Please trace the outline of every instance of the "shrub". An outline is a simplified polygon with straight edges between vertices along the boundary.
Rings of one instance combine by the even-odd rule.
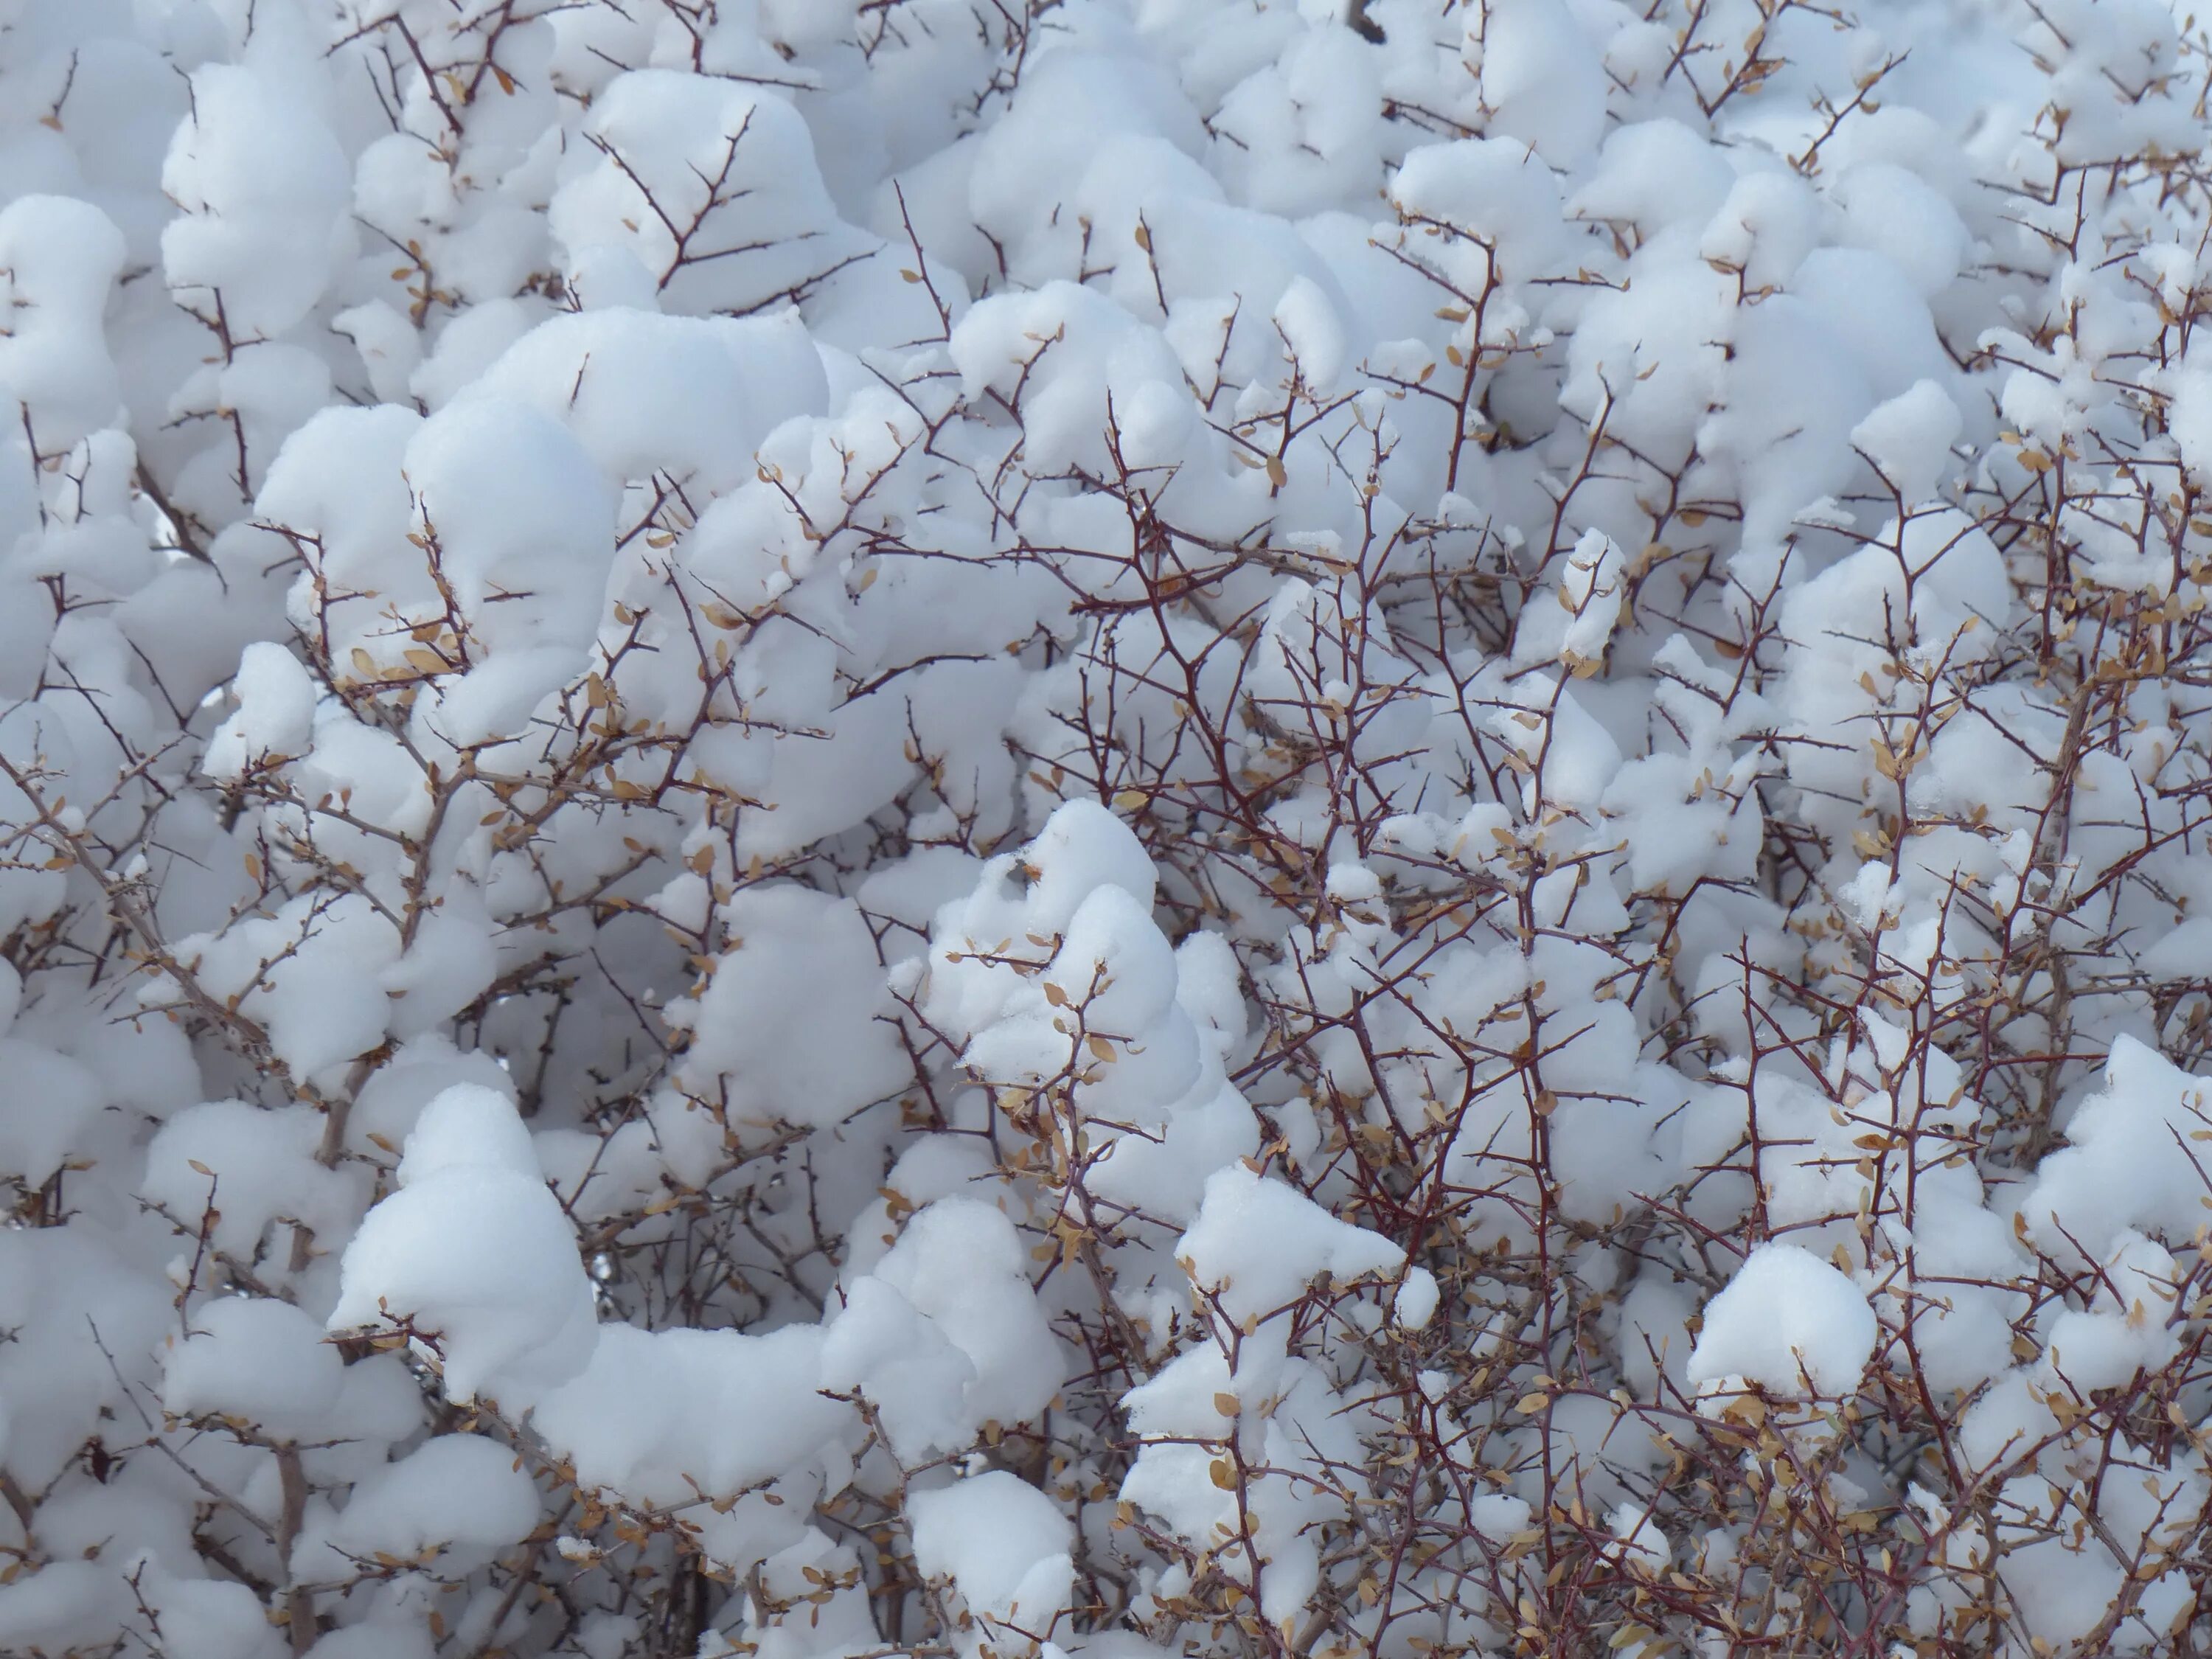
[[[2212,1294],[2212,365],[2205,36],[2154,0],[12,0],[0,19],[0,1650],[26,1655],[1058,1659],[2192,1654],[2206,1647]]]

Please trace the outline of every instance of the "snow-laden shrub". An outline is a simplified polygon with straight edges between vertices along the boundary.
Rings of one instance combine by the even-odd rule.
[[[1046,1659],[2197,1654],[2212,1639],[2212,501],[2208,42],[2159,0],[0,0],[0,1652],[212,1659],[658,1655]]]

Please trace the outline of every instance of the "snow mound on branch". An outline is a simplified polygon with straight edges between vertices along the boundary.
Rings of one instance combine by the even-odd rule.
[[[1293,1303],[1315,1276],[1326,1272],[1340,1283],[1367,1276],[1395,1276],[1405,1263],[1405,1251],[1380,1235],[1342,1221],[1299,1192],[1239,1164],[1217,1172],[1207,1179],[1204,1202],[1195,1223],[1183,1234],[1177,1250],[1194,1283],[1217,1301],[1233,1321],[1270,1315]]]
[[[598,1334],[594,1297],[577,1250],[574,1226],[549,1188],[512,1100],[491,1088],[464,1084],[450,1087],[428,1103],[409,1136],[399,1172],[400,1189],[369,1211],[345,1251],[339,1296],[326,1321],[331,1331],[382,1328],[403,1321],[439,1352],[447,1397],[460,1403],[516,1383],[532,1389],[551,1387],[578,1375],[590,1360]]]
[[[1030,1285],[1028,1252],[1004,1212],[975,1199],[945,1197],[927,1205],[912,1218],[893,1247],[846,1291],[845,1305],[828,1324],[823,1340],[823,1382],[834,1389],[855,1391],[872,1403],[901,1455],[913,1457],[965,1444],[986,1422],[1010,1425],[1036,1418],[1058,1393],[1065,1375],[1060,1347]]]
[[[1049,1638],[1068,1607],[1073,1583],[1073,1527],[1049,1498],[1012,1473],[995,1469],[939,1489],[915,1493],[909,1502],[916,1565],[925,1576],[948,1579],[979,1625],[979,1641],[991,1643],[991,1651]]]

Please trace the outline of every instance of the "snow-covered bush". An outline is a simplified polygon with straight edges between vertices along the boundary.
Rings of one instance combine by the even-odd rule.
[[[2151,0],[0,0],[0,1652],[26,1656],[1075,1659],[2199,1654],[2212,1632],[2212,43]]]

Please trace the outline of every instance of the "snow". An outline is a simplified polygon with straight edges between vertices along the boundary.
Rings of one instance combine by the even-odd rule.
[[[207,1235],[213,1247],[249,1261],[270,1222],[282,1217],[319,1228],[341,1232],[349,1220],[357,1184],[351,1174],[325,1167],[314,1158],[323,1133],[319,1115],[304,1104],[271,1110],[241,1101],[212,1101],[191,1105],[169,1118],[147,1146],[138,1191],[189,1225],[210,1212]]]
[[[1433,1273],[1425,1268],[1415,1267],[1408,1268],[1393,1299],[1394,1318],[1408,1330],[1418,1331],[1425,1328],[1435,1315],[1440,1298],[1440,1289]]]
[[[1656,1578],[1665,1573],[1673,1560],[1673,1549],[1664,1532],[1648,1512],[1630,1503],[1616,1506],[1607,1519],[1614,1535],[1621,1540],[1620,1558],[1632,1572]]]
[[[2212,475],[2212,371],[2201,361],[2186,360],[2173,375],[2169,427],[2185,465],[2198,476]]]
[[[29,1181],[38,1183],[52,1177],[82,1143],[94,1115],[103,1103],[104,1091],[98,1078],[78,1060],[15,1037],[0,1037],[0,1061],[20,1106],[0,1121],[0,1156]]]
[[[588,1364],[597,1334],[594,1303],[574,1243],[574,1227],[544,1182],[531,1142],[507,1096],[479,1085],[457,1083],[430,1101],[407,1139],[398,1173],[400,1188],[368,1212],[347,1249],[337,1301],[327,1317],[330,1329],[383,1328],[387,1322],[405,1322],[435,1341],[447,1397],[462,1403],[511,1382],[538,1389],[567,1382]]]
[[[491,651],[521,642],[582,645],[596,629],[614,548],[614,499],[582,447],[550,416],[489,398],[441,410],[410,436],[401,465],[417,502],[418,529],[434,543],[436,565],[475,641]]]
[[[626,249],[653,276],[666,307],[744,312],[828,268],[862,239],[839,221],[824,190],[805,123],[790,104],[714,77],[645,68],[618,76],[594,101],[587,129],[591,143],[578,147],[579,167],[554,195],[546,223],[561,245],[576,252],[604,245]]]
[[[823,1346],[823,1381],[831,1388],[855,1390],[878,1405],[887,1431],[906,1455],[963,1445],[983,1423],[1015,1424],[1036,1418],[1059,1392],[1065,1373],[1060,1346],[1027,1280],[1027,1255],[1008,1218],[999,1209],[974,1199],[948,1196],[927,1205],[909,1220],[896,1244],[847,1291],[845,1306],[827,1326]]]
[[[696,1097],[709,1093],[712,1079],[728,1075],[736,1091],[720,1108],[731,1123],[830,1123],[895,1091],[905,1075],[895,1032],[883,1017],[888,1008],[877,957],[857,907],[793,884],[775,884],[750,888],[730,908],[734,935],[744,945],[721,958],[711,981],[692,1005],[671,1008],[671,1022],[696,1034],[678,1081]],[[788,1042],[788,1033],[803,1022],[819,1038],[803,1046]]]
[[[246,1586],[210,1579],[185,1577],[165,1570],[158,1561],[145,1561],[134,1575],[154,1619],[159,1620],[165,1650],[182,1659],[221,1659],[234,1654],[242,1659],[275,1659],[285,1651],[280,1633],[269,1626],[258,1598]]]
[[[527,1535],[538,1522],[542,1507],[534,1484],[504,1449],[478,1435],[453,1434],[433,1437],[358,1486],[331,1528],[329,1544],[356,1554],[410,1557],[428,1547],[459,1544],[495,1548],[512,1545]]]
[[[71,197],[26,194],[0,208],[0,380],[24,408],[42,447],[65,448],[112,424],[121,401],[119,378],[106,349],[100,320],[105,302],[127,255],[124,238],[111,220],[93,204]]]
[[[2040,1245],[2070,1256],[2083,1251],[2100,1260],[2118,1239],[2136,1228],[2154,1231],[2177,1243],[2191,1238],[2201,1223],[2203,1185],[2193,1158],[2181,1154],[2203,1127],[2205,1086],[2131,1036],[2117,1038],[2104,1066],[2104,1086],[2081,1103],[2065,1126],[2065,1144],[2042,1161],[2034,1181],[2016,1200],[2025,1229]]]
[[[662,316],[632,307],[605,306],[538,323],[473,376],[459,395],[465,400],[509,398],[528,403],[568,426],[606,477],[619,483],[643,482],[657,469],[717,498],[755,477],[754,456],[773,428],[791,416],[827,414],[828,383],[821,356],[795,311],[741,319]]]
[[[1837,1268],[1797,1244],[1765,1243],[1753,1250],[1703,1312],[1703,1325],[1688,1359],[1686,1378],[1701,1385],[1747,1381],[1781,1398],[1810,1393],[1832,1397],[1854,1390],[1873,1355],[1878,1338],[1877,1322],[1863,1292]]]
[[[222,294],[227,325],[241,338],[278,335],[307,315],[349,246],[349,161],[297,82],[278,73],[241,65],[210,64],[193,73],[190,112],[177,129],[161,174],[161,190],[183,210],[163,230],[161,255],[170,281],[190,295]]]
[[[386,1008],[381,1005],[380,975],[398,956],[397,940],[359,895],[343,895],[325,903],[303,894],[272,915],[217,935],[192,935],[179,942],[179,950],[218,996],[238,996],[240,1008],[264,1026],[276,1059],[302,1078],[325,1071],[377,1045],[386,1027]],[[362,803],[369,814],[399,817],[372,796]],[[297,942],[312,937],[330,941],[321,951],[298,951]],[[356,746],[375,755],[379,740],[365,733]],[[340,787],[349,787],[345,772],[332,769]]]
[[[821,1332],[805,1326],[757,1336],[735,1332],[676,1329],[653,1334],[612,1323],[602,1330],[585,1370],[538,1398],[532,1422],[574,1464],[580,1480],[654,1503],[674,1503],[701,1489],[721,1501],[774,1480],[845,1430],[848,1413],[821,1395]]]
[[[1554,167],[1571,167],[1595,146],[1605,125],[1603,67],[1571,9],[1534,0],[1507,0],[1484,11],[1479,57],[1483,100],[1496,112],[1496,130],[1527,143]]]
[[[1044,1494],[1007,1471],[994,1470],[914,1495],[910,1504],[916,1565],[925,1575],[948,1578],[990,1637],[995,1626],[1042,1638],[1051,1634],[1069,1602],[1075,1572],[1070,1557],[1074,1531],[1066,1518]]]
[[[248,765],[305,754],[311,745],[317,690],[312,677],[292,653],[272,642],[254,641],[242,653],[231,690],[240,707],[211,738],[202,764],[208,775],[227,781],[236,778]]]
[[[1950,447],[1959,435],[1963,420],[1954,403],[1936,382],[1923,379],[1908,390],[1877,405],[1852,429],[1851,442],[1895,489],[1906,505],[1918,504],[1931,497],[1945,469]]]
[[[1199,1217],[1181,1239],[1177,1250],[1194,1283],[1215,1299],[1232,1320],[1273,1315],[1294,1302],[1310,1279],[1325,1271],[1341,1282],[1368,1275],[1394,1275],[1405,1261],[1404,1250],[1382,1237],[1339,1220],[1294,1189],[1238,1164],[1209,1176]]]
[[[341,1392],[343,1367],[317,1322],[294,1304],[271,1298],[234,1297],[210,1302],[197,1314],[193,1328],[167,1357],[162,1397],[163,1410],[181,1416],[205,1413],[235,1416],[260,1423],[273,1435],[301,1439],[319,1427]]]

